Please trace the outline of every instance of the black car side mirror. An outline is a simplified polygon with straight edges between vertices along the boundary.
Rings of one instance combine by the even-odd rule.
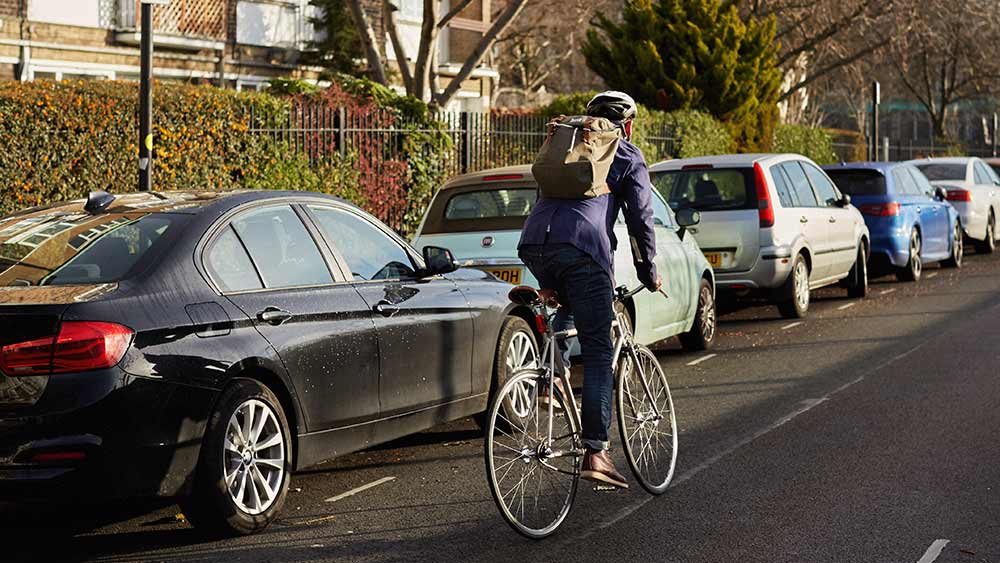
[[[691,208],[685,207],[676,211],[675,218],[680,228],[677,234],[682,241],[688,228],[696,225],[700,223],[700,212]]]
[[[944,188],[940,186],[936,186],[934,190],[934,198],[939,201],[946,201],[948,196],[947,192]]]
[[[842,194],[840,199],[835,203],[839,206],[844,208],[848,207],[851,203],[851,198],[849,194]]]
[[[449,249],[433,246],[427,246],[423,248],[423,256],[425,264],[425,268],[421,273],[421,277],[430,277],[450,273],[457,270],[459,266],[452,253]]]

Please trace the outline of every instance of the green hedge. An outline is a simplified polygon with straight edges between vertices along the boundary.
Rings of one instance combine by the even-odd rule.
[[[351,79],[324,91],[299,87],[291,81],[280,85],[285,97],[259,93],[239,93],[207,86],[156,84],[154,102],[154,185],[156,190],[294,189],[331,193],[359,204],[405,235],[417,226],[427,202],[445,175],[437,154],[450,147],[451,139],[429,115],[426,105],[363,81]],[[127,193],[137,188],[138,84],[126,82],[34,82],[0,82],[0,215],[29,206],[81,197],[93,190]],[[250,113],[256,127],[285,127],[296,119],[298,107],[318,105],[327,110],[344,106],[360,115],[369,115],[374,125],[406,131],[391,142],[358,134],[358,148],[343,154],[334,147],[322,146],[314,138],[309,154],[293,152],[278,136],[251,131]]]
[[[670,112],[652,110],[640,104],[634,126],[633,141],[643,152],[650,163],[670,158],[684,158],[733,152],[733,141],[728,129],[725,125],[708,114],[691,110],[681,110]],[[595,95],[594,91],[560,96],[556,98],[548,105],[541,109],[542,114],[549,117],[561,115],[579,115],[584,113],[588,101]]]
[[[833,137],[827,130],[796,125],[784,124],[778,126],[775,131],[773,147],[774,152],[785,153],[797,153],[808,157],[819,164],[829,164],[837,161],[837,156],[833,149]]]

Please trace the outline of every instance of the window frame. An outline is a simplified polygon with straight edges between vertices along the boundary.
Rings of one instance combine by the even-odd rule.
[[[231,222],[220,230],[210,243],[206,245],[204,256],[205,267],[206,271],[212,278],[216,286],[221,289],[221,285],[218,281],[218,273],[210,264],[209,256],[219,243],[222,237],[227,233],[231,233],[234,237],[250,263],[251,267],[259,285],[259,288],[240,290],[226,291],[226,294],[255,291],[260,291],[267,288],[264,281],[257,264],[252,255],[237,231],[236,231]]]
[[[304,203],[311,200],[294,198],[273,198],[252,201],[239,205],[231,210],[209,227],[196,248],[196,265],[211,287],[220,295],[238,295],[260,293],[296,291],[330,287],[349,282],[345,277],[340,262],[328,245],[325,238],[303,208]],[[290,207],[301,222],[318,250],[333,280],[329,283],[286,287],[266,287],[256,261],[237,231],[233,226],[233,222],[245,214],[258,211],[270,207]],[[207,263],[207,253],[227,229],[232,229],[251,261],[263,288],[235,291],[223,291],[220,285],[212,275]]]
[[[818,166],[808,161],[797,161],[801,166],[806,177],[807,181],[812,188],[818,204],[819,208],[831,208],[838,207],[837,202],[843,200],[843,195],[840,191],[835,182],[827,176],[825,172]],[[810,168],[821,175],[819,176],[825,179],[833,190],[834,200],[822,199],[819,187],[814,182],[809,173]]]
[[[388,282],[413,281],[420,278],[385,278],[369,280],[356,280],[346,259],[337,245],[321,226],[320,221],[313,211],[312,207],[324,207],[350,214],[367,223],[396,243],[409,258],[416,274],[424,269],[425,265],[421,256],[401,237],[382,223],[372,220],[356,210],[344,205],[339,205],[334,202],[324,201],[322,202],[309,202],[302,205],[302,210],[313,224],[317,232],[327,246],[334,257],[346,283],[357,284],[384,284]]]

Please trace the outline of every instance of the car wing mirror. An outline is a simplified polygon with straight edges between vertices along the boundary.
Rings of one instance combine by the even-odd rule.
[[[936,186],[934,189],[934,198],[939,201],[947,201],[947,190],[940,186]]]
[[[425,264],[425,268],[420,272],[422,278],[445,274],[453,272],[457,270],[459,266],[452,253],[449,249],[441,247],[431,246],[425,246],[422,251]]]
[[[835,203],[839,206],[844,208],[848,207],[851,203],[851,198],[849,194],[842,194],[840,199]]]
[[[700,224],[700,212],[694,209],[686,207],[684,207],[675,212],[675,217],[676,221],[679,226],[678,235],[681,240],[683,240],[688,228]]]

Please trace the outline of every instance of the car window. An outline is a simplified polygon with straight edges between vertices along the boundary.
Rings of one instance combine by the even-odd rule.
[[[918,193],[929,197],[933,197],[935,191],[934,187],[920,171],[914,167],[907,166],[906,168],[910,174],[918,190]]]
[[[480,191],[460,193],[450,198],[445,210],[445,219],[449,221],[475,219],[489,219],[505,217],[527,217],[536,200],[537,190],[528,188],[518,189],[495,189]]]
[[[228,226],[214,242],[206,254],[205,264],[212,278],[223,292],[263,289],[263,285],[258,273],[245,249],[231,226]]]
[[[673,226],[673,222],[671,219],[667,206],[663,200],[659,195],[654,193],[652,197],[653,208],[654,224],[658,226],[664,226],[669,227]],[[623,220],[621,214],[620,215],[619,220]]]
[[[790,184],[785,175],[781,170],[780,167],[772,167],[770,170],[780,201],[783,207],[791,207],[795,206]]]
[[[676,210],[686,206],[700,211],[713,211],[747,209],[757,209],[756,191],[751,168],[707,169],[700,168],[664,171],[656,173],[652,176],[653,183],[659,193],[667,200],[670,207]]]
[[[840,192],[853,196],[885,195],[887,190],[885,178],[881,172],[868,169],[841,169],[827,170],[827,174],[837,186]]]
[[[796,207],[819,207],[818,202],[805,173],[801,165],[795,161],[780,164],[781,169],[785,172],[793,190],[797,203]]]
[[[245,213],[237,217],[231,224],[246,247],[258,269],[266,288],[282,288],[329,284],[333,281],[326,263],[315,242],[293,209],[287,206],[269,207]]]
[[[962,164],[925,163],[915,165],[930,181],[950,180],[965,181],[967,173],[967,164]]]
[[[977,161],[974,165],[974,172],[977,184],[986,185],[995,184],[994,179],[988,168],[982,163]]]
[[[350,211],[330,207],[310,206],[320,226],[338,249],[350,268],[354,280],[361,281],[408,278],[415,277],[415,269],[408,253],[398,242],[373,223]]]
[[[821,206],[834,206],[839,201],[841,197],[833,183],[819,168],[807,162],[799,162],[803,167],[810,182],[815,189],[819,196]]]
[[[189,216],[169,214],[117,214],[59,213],[43,212],[19,220],[3,221],[4,228],[0,232],[0,285],[9,286],[97,284],[121,281],[140,269],[145,258],[152,259],[157,249],[169,245],[168,234],[182,231]]]
[[[910,174],[903,167],[893,168],[892,173],[897,194],[902,195],[921,195],[917,187]]]

